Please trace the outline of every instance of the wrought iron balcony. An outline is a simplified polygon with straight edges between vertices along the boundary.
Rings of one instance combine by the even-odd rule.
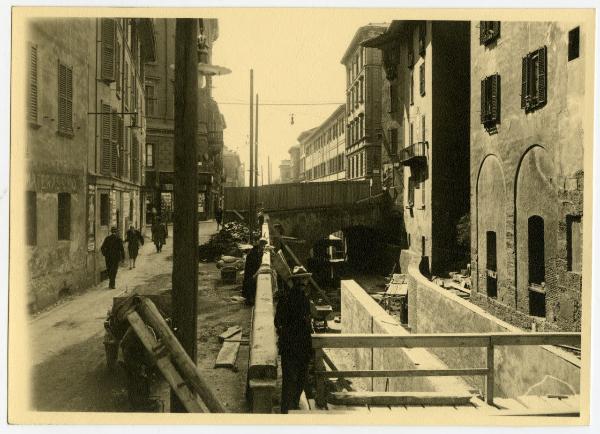
[[[399,151],[399,160],[403,165],[408,166],[418,163],[425,163],[427,158],[427,150],[428,142],[417,142],[405,148],[404,148]]]

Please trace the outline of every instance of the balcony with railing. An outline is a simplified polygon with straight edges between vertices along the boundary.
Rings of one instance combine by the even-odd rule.
[[[417,142],[413,144],[400,150],[398,154],[400,162],[404,165],[407,166],[420,163],[425,163],[427,158],[427,150],[428,142]]]

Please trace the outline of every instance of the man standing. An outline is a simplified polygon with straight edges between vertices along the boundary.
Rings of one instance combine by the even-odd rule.
[[[125,259],[125,255],[123,246],[123,242],[117,234],[117,229],[114,225],[111,229],[111,234],[106,237],[101,247],[101,251],[105,259],[107,269],[109,278],[109,289],[115,289],[115,281],[119,265],[120,262]]]
[[[215,219],[217,223],[217,231],[222,227],[221,224],[222,224],[223,216],[223,211],[221,207],[219,205],[216,209],[215,214]]]
[[[152,232],[152,239],[156,247],[157,252],[161,252],[162,248],[166,241],[167,233],[166,225],[161,222],[160,219],[157,219],[152,226],[151,230]]]
[[[309,362],[312,356],[310,304],[306,294],[307,283],[311,274],[306,272],[305,267],[295,266],[291,276],[292,286],[284,291],[277,304],[275,316],[275,325],[278,336],[278,346],[281,357],[282,379],[281,413],[287,413],[291,409],[298,409],[300,397],[305,386]]]
[[[246,305],[253,305],[256,294],[256,275],[260,267],[265,247],[268,243],[267,238],[261,238],[255,246],[249,252],[246,257],[244,272],[244,277],[242,289],[242,296],[246,299]]]

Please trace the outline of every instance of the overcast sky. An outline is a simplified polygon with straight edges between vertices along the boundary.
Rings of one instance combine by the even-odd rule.
[[[319,125],[345,100],[345,73],[340,61],[353,36],[358,28],[371,22],[389,22],[399,14],[390,11],[338,9],[288,9],[284,10],[238,9],[233,12],[227,10],[213,16],[219,19],[219,39],[215,42],[213,50],[213,63],[231,68],[232,74],[213,78],[213,95],[225,117],[227,128],[224,132],[224,140],[227,147],[238,152],[248,171],[249,153],[248,141],[249,129],[249,70],[254,69],[254,91],[259,94],[260,102],[305,104],[310,103],[336,103],[331,105],[299,106],[260,106],[259,111],[259,171],[262,164],[264,175],[264,183],[267,184],[267,156],[271,157],[272,181],[279,177],[279,165],[282,159],[289,159],[288,149],[297,142],[298,135],[303,131]],[[290,116],[294,113],[294,126],[290,122]],[[233,105],[225,103],[243,103],[243,105]]]

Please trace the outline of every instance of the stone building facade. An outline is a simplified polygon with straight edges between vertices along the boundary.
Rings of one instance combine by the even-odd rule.
[[[345,132],[345,122],[346,116],[345,109],[345,105],[340,105],[322,124],[310,131],[310,133],[302,137],[302,143],[304,150],[304,178],[307,182],[340,180],[346,178],[345,157],[346,150],[345,141],[346,137]]]
[[[471,29],[471,222],[472,300],[498,317],[521,327],[542,330],[580,330],[583,199],[583,144],[585,140],[583,122],[585,63],[591,60],[582,55],[588,29],[576,23],[520,22],[472,22]]]
[[[469,214],[469,113],[470,109],[469,50],[469,22],[394,20],[382,35],[363,42],[363,46],[373,50],[378,47],[385,74],[380,86],[383,97],[381,124],[382,183],[392,199],[396,209],[402,209],[408,249],[422,258],[421,267],[424,274],[441,275],[448,271],[466,267],[469,255],[469,246],[462,248],[457,243],[457,225],[461,217]]]
[[[146,197],[147,221],[149,224],[154,216],[154,211],[164,219],[171,222],[174,199],[173,195],[174,177],[174,97],[175,32],[176,24],[175,19],[156,19],[156,59],[146,64],[146,77],[145,88],[147,96],[147,131],[148,137],[146,147]],[[198,210],[200,220],[212,216],[221,194],[223,138],[223,130],[226,126],[224,119],[211,95],[211,77],[207,76],[199,80],[198,107],[198,147],[197,151],[198,165]],[[218,39],[218,23],[216,19],[203,19],[199,30],[205,39],[208,52],[207,63],[211,64],[213,43]]]
[[[291,176],[292,182],[300,182],[300,145],[293,145],[287,150],[290,156],[291,170]]]
[[[346,150],[346,178],[352,180],[371,180],[373,195],[381,191],[381,141],[379,137],[381,126],[381,91],[383,78],[382,67],[382,57],[380,51],[374,48],[364,48],[360,43],[381,34],[386,30],[388,24],[369,24],[358,29],[341,60],[346,69],[346,134],[345,138]]]
[[[28,293],[30,310],[38,310],[53,302],[62,295],[82,289],[103,279],[105,264],[99,249],[111,226],[117,226],[122,236],[129,224],[142,225],[140,196],[141,176],[141,149],[144,142],[143,115],[137,112],[138,107],[143,106],[143,60],[153,55],[152,21],[148,19],[91,19],[34,19],[29,24],[27,39],[28,76],[27,85],[27,117],[28,121],[26,159],[27,180],[26,191],[26,242],[28,246]]]
[[[240,187],[244,186],[244,166],[240,159],[239,154],[236,152],[225,148],[223,155],[223,187]]]

